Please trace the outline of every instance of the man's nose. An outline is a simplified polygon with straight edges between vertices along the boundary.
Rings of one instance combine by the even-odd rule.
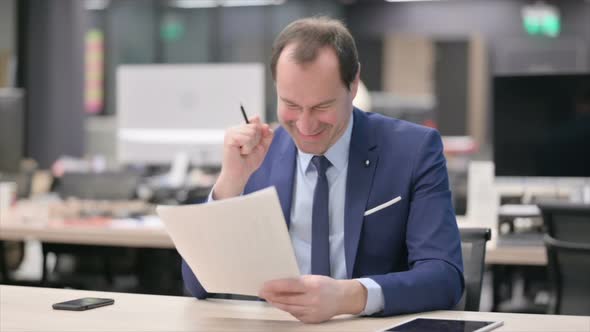
[[[306,135],[309,135],[314,134],[317,127],[317,122],[312,115],[310,110],[303,110],[297,122],[297,127],[300,132]]]

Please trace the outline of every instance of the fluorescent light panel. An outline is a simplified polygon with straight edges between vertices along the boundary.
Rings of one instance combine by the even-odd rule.
[[[218,5],[216,0],[174,0],[171,5],[174,7],[179,8],[189,9],[196,8],[210,8],[217,7]]]
[[[384,0],[387,2],[392,2],[390,3],[399,2],[421,2],[430,1],[434,2],[435,1],[440,1],[438,0]]]
[[[88,10],[102,10],[106,9],[109,5],[110,1],[108,0],[86,0],[85,3],[85,9]]]
[[[278,5],[282,4],[286,1],[284,0],[227,0],[223,1],[220,1],[222,6],[230,7],[247,6],[257,6],[274,5]]]
[[[188,9],[193,8],[212,8],[220,6],[229,7],[259,6],[272,5],[279,5],[285,3],[286,0],[175,0],[171,2],[171,6],[178,8],[184,8]]]

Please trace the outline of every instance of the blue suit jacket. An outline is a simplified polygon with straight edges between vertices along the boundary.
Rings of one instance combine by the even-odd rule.
[[[452,308],[460,299],[464,286],[460,239],[452,205],[445,160],[440,135],[435,130],[375,114],[362,112],[356,109],[353,112],[354,120],[349,157],[345,204],[344,241],[347,276],[351,278],[368,277],[374,280],[382,287],[385,305],[382,315],[387,315]],[[252,175],[243,193],[248,193],[274,185],[278,192],[286,222],[290,224],[290,218],[297,149],[287,132],[281,128],[276,131],[268,153],[261,167]],[[187,289],[197,298],[204,298],[208,295],[184,261],[183,276]],[[402,200],[391,206],[365,217],[363,212],[401,195]]]

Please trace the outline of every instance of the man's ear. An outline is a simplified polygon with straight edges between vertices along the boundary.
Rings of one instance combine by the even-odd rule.
[[[358,65],[358,69],[354,79],[351,83],[350,86],[350,90],[352,99],[354,99],[356,97],[360,80],[360,74],[361,66],[359,62]]]

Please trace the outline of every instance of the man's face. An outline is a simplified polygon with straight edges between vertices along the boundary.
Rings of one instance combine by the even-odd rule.
[[[352,102],[356,94],[358,86],[358,72],[349,92],[341,81],[339,69],[339,62],[335,52],[331,48],[327,47],[320,49],[316,58],[312,63],[298,64],[291,56],[296,44],[289,44],[283,50],[278,60],[276,70],[276,85],[278,101],[278,119],[293,139],[299,150],[309,154],[322,155],[338,140],[346,129],[353,109]]]

